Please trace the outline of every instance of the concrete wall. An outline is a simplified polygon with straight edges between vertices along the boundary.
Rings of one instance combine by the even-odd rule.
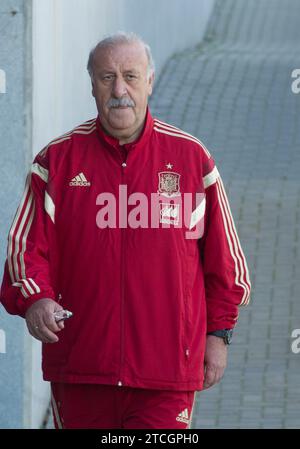
[[[2,72],[0,90],[0,175],[1,179],[0,200],[0,231],[1,241],[0,248],[1,276],[4,260],[6,256],[7,234],[24,186],[26,167],[26,156],[29,146],[29,123],[28,110],[26,106],[30,89],[26,88],[28,80],[28,67],[27,62],[30,57],[31,46],[28,42],[30,31],[26,25],[30,2],[22,0],[1,0],[0,5],[0,68]],[[9,316],[0,305],[0,428],[23,428],[24,380],[28,373],[24,371],[26,360],[24,346],[25,342],[24,338],[25,328],[22,318]]]
[[[140,35],[151,45],[158,75],[166,60],[171,54],[201,42],[214,0],[95,0],[1,0],[0,9],[0,44],[0,165],[2,185],[0,192],[1,209],[0,220],[0,260],[2,268],[5,256],[7,232],[22,192],[27,168],[32,158],[46,143],[80,123],[95,116],[97,112],[91,95],[90,80],[85,69],[89,50],[105,34],[120,30],[133,31]],[[39,427],[49,399],[49,384],[42,382],[40,366],[40,344],[29,336],[21,318],[8,316],[0,306],[0,428]],[[5,336],[6,353],[1,352]]]

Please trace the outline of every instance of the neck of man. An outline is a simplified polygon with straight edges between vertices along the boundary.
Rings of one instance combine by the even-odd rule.
[[[126,133],[122,132],[118,133],[118,131],[112,130],[108,130],[100,121],[103,131],[110,136],[111,136],[119,140],[119,144],[122,145],[127,144],[133,142],[138,139],[142,132],[144,127],[146,118],[145,118],[141,125],[138,128],[131,132]]]
[[[119,144],[122,145],[133,142],[138,139],[142,132],[144,127],[145,121],[138,127],[140,128],[137,129],[131,134],[127,136],[116,137],[119,139]]]

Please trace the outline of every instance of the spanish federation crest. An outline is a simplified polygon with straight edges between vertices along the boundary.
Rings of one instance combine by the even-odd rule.
[[[179,182],[180,178],[180,174],[173,172],[168,171],[168,172],[158,172],[159,180],[158,193],[161,195],[168,197],[176,197],[181,195],[180,190],[180,186]]]

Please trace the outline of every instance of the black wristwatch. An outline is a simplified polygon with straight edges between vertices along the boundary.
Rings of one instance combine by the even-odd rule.
[[[224,343],[227,345],[231,344],[232,340],[233,330],[231,329],[221,329],[223,330],[212,331],[214,332],[209,332],[208,335],[213,335],[218,337],[223,338]]]

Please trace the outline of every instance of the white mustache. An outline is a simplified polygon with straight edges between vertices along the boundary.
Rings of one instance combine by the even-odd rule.
[[[135,105],[134,101],[129,98],[125,97],[119,99],[109,98],[111,99],[107,102],[107,106],[108,108],[127,107],[134,107]]]

